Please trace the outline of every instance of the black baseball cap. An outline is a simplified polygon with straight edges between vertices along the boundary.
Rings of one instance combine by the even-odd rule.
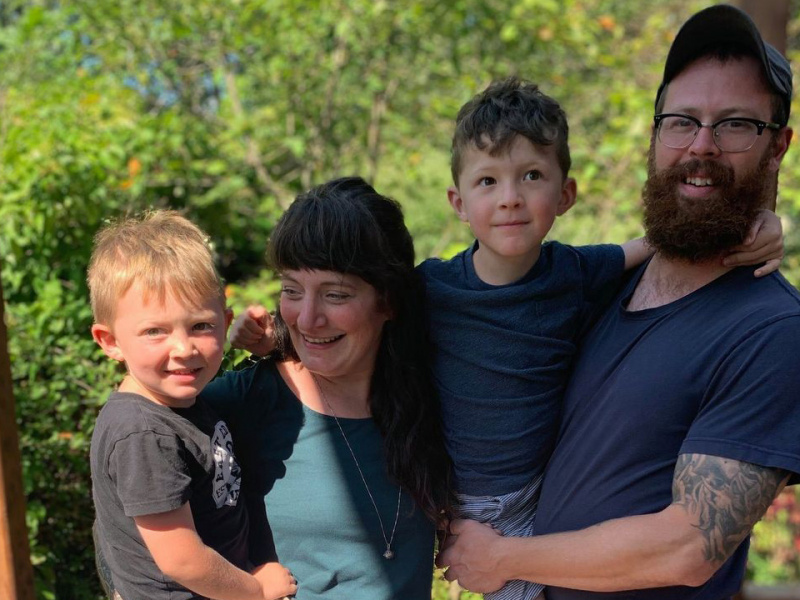
[[[719,45],[733,43],[748,48],[760,62],[767,80],[777,95],[782,99],[787,119],[790,113],[792,93],[792,72],[787,59],[771,45],[765,42],[753,21],[745,12],[731,5],[719,4],[705,9],[697,13],[685,22],[674,39],[666,60],[662,82],[658,89],[655,102],[657,106],[666,85],[684,69],[693,60]]]

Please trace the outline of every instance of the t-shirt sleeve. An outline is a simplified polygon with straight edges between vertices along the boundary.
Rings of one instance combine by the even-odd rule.
[[[179,508],[191,498],[191,475],[185,459],[185,450],[177,436],[162,434],[151,431],[133,432],[115,443],[109,458],[109,474],[116,486],[116,490],[126,516],[131,517],[168,512]]]
[[[261,361],[244,369],[233,371],[228,371],[216,378],[205,387],[199,396],[205,402],[232,427],[237,422],[246,415],[249,393],[258,369],[262,367],[265,361]]]
[[[259,449],[264,431],[264,425],[271,419],[278,392],[278,380],[280,376],[275,369],[273,360],[263,359],[255,364],[236,371],[229,371],[212,381],[200,394],[200,398],[211,406],[225,421],[230,428],[233,436],[236,457],[242,467],[243,477],[242,489],[250,489],[262,492],[265,487],[263,470],[259,466]]]
[[[776,317],[768,324],[750,333],[724,357],[712,380],[697,417],[690,428],[680,452],[714,455],[791,472],[790,484],[800,483],[800,406],[797,395],[800,388],[800,371],[795,363],[800,353],[800,315]]]
[[[584,297],[589,304],[608,303],[622,281],[624,273],[624,253],[621,246],[613,244],[601,244],[576,247],[574,248],[578,255],[583,285]]]

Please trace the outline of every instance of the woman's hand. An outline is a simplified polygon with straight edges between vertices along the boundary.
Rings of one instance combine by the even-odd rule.
[[[244,312],[236,318],[230,329],[229,340],[234,348],[244,349],[258,356],[267,356],[275,347],[273,318],[263,306],[252,305],[248,307]]]

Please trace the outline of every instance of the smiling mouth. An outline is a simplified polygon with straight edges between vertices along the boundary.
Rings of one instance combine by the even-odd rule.
[[[691,185],[697,187],[704,187],[713,186],[714,182],[712,179],[703,177],[687,177],[682,181],[686,184]]]
[[[304,335],[302,336],[304,340],[308,343],[321,345],[322,344],[327,344],[335,342],[344,337],[344,334],[330,337],[324,337],[316,338]]]
[[[501,227],[505,227],[520,226],[525,225],[529,222],[523,221],[512,221],[514,222],[502,223],[501,223],[496,226]]]
[[[171,375],[185,376],[192,375],[199,373],[202,369],[202,367],[196,367],[198,368],[193,368],[171,369],[167,370],[167,373]]]

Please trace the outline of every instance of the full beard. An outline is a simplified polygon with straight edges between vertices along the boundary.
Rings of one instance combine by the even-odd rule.
[[[647,238],[652,247],[667,258],[696,262],[717,258],[733,247],[743,242],[759,210],[767,206],[775,194],[774,176],[769,169],[772,145],[766,150],[757,167],[736,183],[732,168],[714,161],[694,159],[656,172],[654,145],[652,141],[648,157],[648,178],[643,190],[644,210],[644,222]],[[678,191],[678,185],[697,172],[714,181],[717,191],[706,199],[684,198]]]

